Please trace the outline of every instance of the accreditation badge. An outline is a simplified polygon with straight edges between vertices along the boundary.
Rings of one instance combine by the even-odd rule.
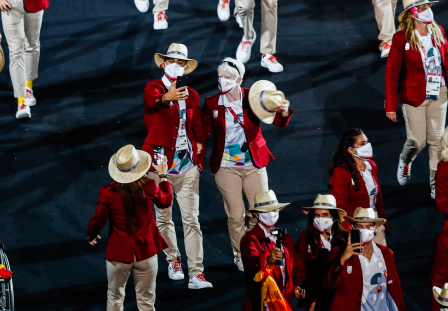
[[[441,85],[441,75],[437,73],[428,73],[426,81],[426,99],[433,99],[435,100],[439,98],[440,89]]]
[[[408,41],[405,45],[405,50],[409,50],[410,48],[410,44]]]
[[[218,117],[218,110],[213,110],[213,117],[216,118]]]
[[[352,266],[347,266],[347,273],[350,274],[352,273]]]

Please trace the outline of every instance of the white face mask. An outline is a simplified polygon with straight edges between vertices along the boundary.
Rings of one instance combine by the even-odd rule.
[[[178,76],[183,76],[185,68],[181,66],[176,63],[169,64],[169,65],[165,63],[165,69],[164,69],[166,77],[169,79],[173,81],[177,79]]]
[[[277,222],[279,217],[279,215],[278,211],[269,211],[271,212],[259,213],[259,214],[258,218],[260,222],[262,222],[265,226],[269,227],[273,227]]]
[[[332,218],[326,218],[320,217],[318,218],[314,218],[314,219],[313,223],[315,228],[320,232],[322,233],[324,232],[334,224],[332,223],[334,223]]]
[[[223,94],[227,93],[231,91],[235,88],[237,84],[236,82],[238,79],[238,78],[234,80],[222,78],[219,78],[218,81],[218,86],[221,91],[221,94]]]
[[[371,143],[369,143],[359,148],[354,148],[350,147],[350,149],[358,151],[357,152],[357,154],[351,154],[354,156],[363,160],[367,160],[372,159],[373,155],[373,152]]]
[[[418,18],[416,20],[424,24],[431,24],[433,21],[433,13],[431,9],[432,8],[427,8],[426,10],[421,13],[417,13]]]
[[[375,230],[364,229],[360,229],[360,239],[362,244],[366,244],[370,242],[373,239]]]

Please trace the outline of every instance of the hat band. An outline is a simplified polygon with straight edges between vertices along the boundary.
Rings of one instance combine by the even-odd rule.
[[[184,57],[187,57],[185,54],[179,51],[170,51],[165,55],[172,54],[176,54],[180,55]]]
[[[278,200],[271,200],[273,201],[269,201],[260,203],[256,203],[254,206],[255,208],[263,206],[271,205],[279,203],[278,202]]]
[[[136,164],[130,168],[126,169],[124,169],[120,168],[117,164],[117,169],[121,172],[129,172],[134,170],[139,165],[140,161],[140,155],[139,158]]]
[[[336,206],[332,204],[328,203],[321,203],[317,202],[319,203],[315,203],[314,202],[313,207],[316,206],[328,206],[332,208],[336,208]]]
[[[377,218],[365,217],[355,217],[352,219],[359,220],[378,220]]]
[[[441,297],[439,294],[438,299],[439,300],[443,302],[448,302],[448,298]]]
[[[404,10],[407,10],[414,6],[417,6],[422,3],[429,3],[429,1],[427,0],[419,0],[417,1],[412,3],[407,6]]]
[[[260,103],[264,110],[268,111],[267,112],[273,113],[277,112],[275,110],[273,111],[268,109],[265,105],[262,99],[262,97],[265,91],[263,90],[260,94]]]

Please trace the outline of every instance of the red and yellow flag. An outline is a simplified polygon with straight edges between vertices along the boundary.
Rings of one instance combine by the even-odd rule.
[[[13,273],[13,272],[6,269],[5,266],[0,264],[0,278],[6,279],[10,278]]]

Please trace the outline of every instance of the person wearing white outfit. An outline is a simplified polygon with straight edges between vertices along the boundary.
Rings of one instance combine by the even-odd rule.
[[[153,0],[154,7],[153,9],[154,21],[153,28],[156,30],[168,29],[167,15],[165,13],[168,8],[169,2],[169,0]],[[143,13],[147,12],[149,9],[149,0],[134,0],[136,6],[139,11]]]

